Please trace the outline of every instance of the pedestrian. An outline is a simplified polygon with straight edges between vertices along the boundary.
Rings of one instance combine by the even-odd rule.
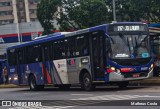
[[[5,65],[2,72],[3,83],[6,84],[7,80],[7,67]]]

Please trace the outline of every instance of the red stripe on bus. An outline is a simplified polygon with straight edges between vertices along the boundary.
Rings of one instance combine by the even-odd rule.
[[[47,80],[50,85],[52,83],[50,74],[49,73],[47,69],[46,68]]]

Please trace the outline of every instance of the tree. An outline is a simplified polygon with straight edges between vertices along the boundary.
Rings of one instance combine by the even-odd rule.
[[[118,21],[141,21],[156,22],[154,23],[160,22],[159,14],[160,10],[159,4],[160,6],[160,1],[158,0],[119,0],[117,1],[116,2],[116,12]],[[111,6],[113,4],[110,4],[110,8]]]
[[[76,29],[81,29],[90,27],[94,26],[108,22],[110,22],[112,18],[110,16],[111,13],[108,10],[105,0],[62,0],[62,9],[60,17],[60,19],[58,19],[60,26],[61,24],[61,29],[66,30],[73,29],[78,30]]]
[[[44,29],[43,36],[44,34],[48,34],[53,33],[51,32],[55,29],[53,23],[53,19],[57,18],[56,17],[56,14],[55,14],[57,11],[58,7],[61,3],[61,1],[59,0],[41,0],[39,4],[38,2],[37,9],[37,17],[41,24]]]

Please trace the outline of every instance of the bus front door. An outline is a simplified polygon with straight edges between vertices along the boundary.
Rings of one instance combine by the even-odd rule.
[[[104,66],[105,60],[105,37],[104,33],[100,31],[101,32],[92,33],[90,37],[90,50],[91,56],[92,70],[91,68],[93,75],[93,79],[96,80],[104,80],[104,76],[105,64]]]

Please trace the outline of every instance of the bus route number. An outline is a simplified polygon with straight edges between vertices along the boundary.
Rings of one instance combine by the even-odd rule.
[[[140,30],[140,27],[138,26],[117,26],[117,31],[135,31]]]

